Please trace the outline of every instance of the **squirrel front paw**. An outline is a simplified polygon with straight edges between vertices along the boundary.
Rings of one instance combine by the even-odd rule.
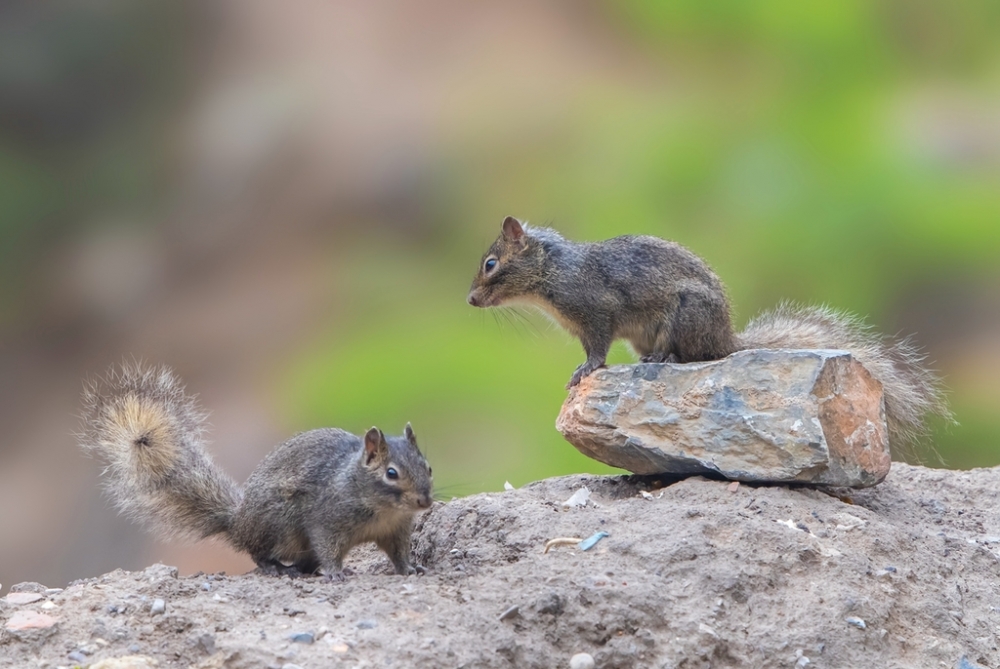
[[[603,362],[593,362],[588,360],[588,361],[580,365],[575,371],[566,387],[568,390],[579,384],[583,377],[588,376],[597,369],[605,366]]]

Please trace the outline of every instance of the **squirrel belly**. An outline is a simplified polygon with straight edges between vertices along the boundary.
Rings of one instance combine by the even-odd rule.
[[[649,236],[626,236],[590,243],[568,241],[554,230],[525,225],[513,217],[505,218],[499,236],[484,255],[467,297],[470,305],[480,307],[527,303],[540,308],[582,342],[587,358],[572,374],[568,389],[603,365],[613,340],[626,339],[643,362],[687,362],[721,359],[736,351],[752,348],[819,348],[848,350],[883,386],[890,444],[900,446],[926,435],[926,415],[935,414],[951,419],[939,378],[924,365],[924,357],[909,340],[894,341],[878,335],[857,318],[825,308],[782,305],[754,319],[741,334],[732,328],[729,303],[722,281],[700,257],[676,243]]]
[[[198,538],[221,534],[235,549],[249,553],[258,565],[270,571],[326,572],[330,576],[342,573],[344,556],[359,543],[374,542],[389,556],[397,573],[413,573],[409,558],[413,517],[432,505],[432,474],[408,423],[402,437],[387,437],[374,426],[362,437],[332,428],[303,432],[278,447],[260,463],[242,488],[213,463],[204,446],[204,415],[170,370],[124,365],[84,391],[84,426],[79,436],[81,448],[106,462],[105,485],[116,505],[125,514],[170,535],[186,535]]]

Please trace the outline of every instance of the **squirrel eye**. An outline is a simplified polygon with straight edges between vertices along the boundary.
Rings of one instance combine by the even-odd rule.
[[[395,480],[399,478],[398,473],[395,468],[390,467],[386,471],[386,477],[391,480]]]
[[[491,272],[496,266],[498,262],[496,258],[491,257],[486,260],[484,264],[484,270],[487,272]]]

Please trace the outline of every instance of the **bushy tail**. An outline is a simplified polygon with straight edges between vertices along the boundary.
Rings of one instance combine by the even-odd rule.
[[[886,415],[890,444],[894,447],[905,447],[926,436],[928,432],[926,417],[932,413],[952,421],[939,377],[924,365],[925,356],[909,339],[893,340],[879,334],[857,317],[825,307],[805,307],[783,304],[752,320],[738,337],[741,349],[760,348],[819,348],[848,350],[883,386]]]
[[[144,368],[137,364],[124,364],[119,368],[112,368],[107,377],[86,386],[83,397],[83,429],[78,436],[81,448],[108,463],[104,472],[106,487],[121,512],[166,533],[203,537],[228,532],[233,514],[243,497],[240,488],[212,462],[203,445],[204,415],[168,368]]]

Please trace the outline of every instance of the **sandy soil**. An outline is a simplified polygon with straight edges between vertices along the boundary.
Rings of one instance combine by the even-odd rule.
[[[948,667],[1000,667],[1000,468],[953,472],[896,464],[884,484],[865,491],[823,491],[807,487],[753,486],[691,477],[658,490],[649,479],[576,476],[541,481],[518,490],[474,496],[436,505],[420,522],[413,553],[429,574],[409,577],[393,576],[384,555],[361,548],[347,560],[356,573],[344,583],[330,583],[318,578],[206,575],[178,578],[175,569],[157,564],[141,572],[116,572],[74,583],[60,591],[23,583],[0,604],[0,667],[191,667],[206,668],[283,667],[568,667],[573,654],[588,653],[599,667]],[[600,530],[609,534],[588,552],[567,544],[542,552],[547,540],[557,537],[589,537]],[[583,485],[593,493],[587,506],[566,508],[561,504]],[[49,623],[47,627],[19,630],[29,619]],[[107,661],[125,656],[141,657],[125,664]]]

